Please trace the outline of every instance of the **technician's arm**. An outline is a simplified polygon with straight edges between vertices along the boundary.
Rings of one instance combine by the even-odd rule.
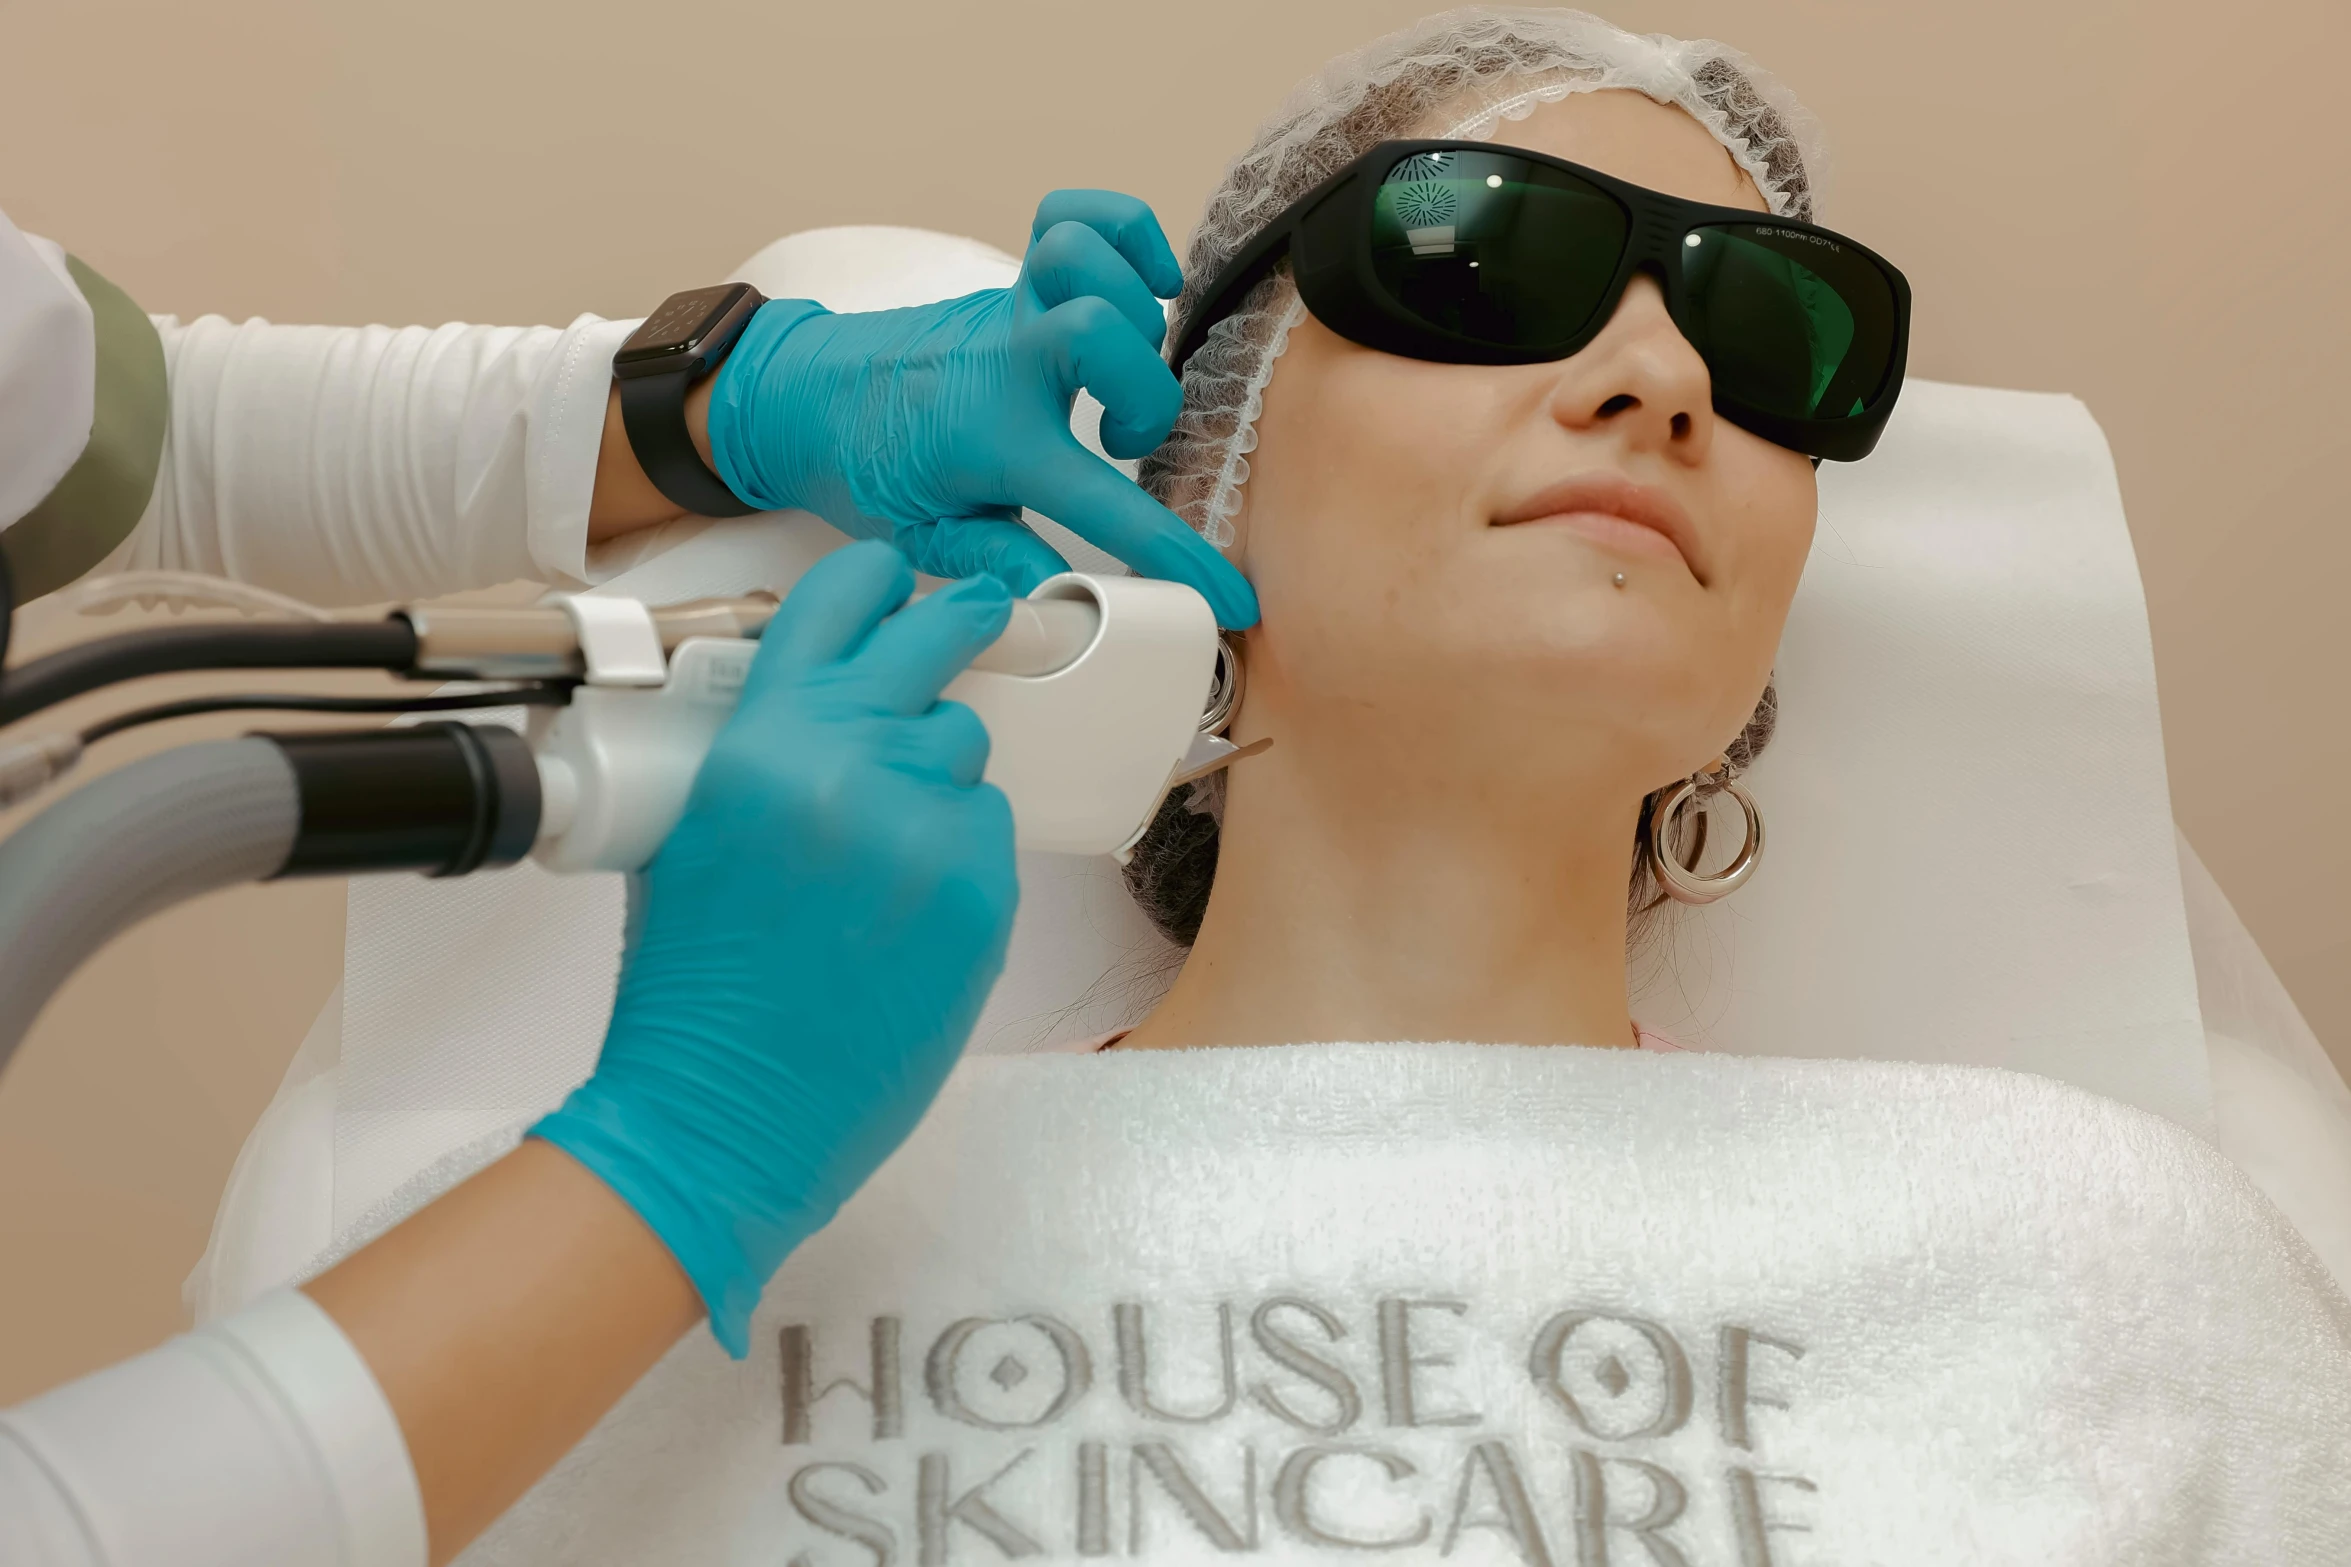
[[[531,1141],[299,1292],[279,1291],[232,1317],[0,1415],[0,1562],[10,1567],[308,1567],[422,1567],[459,1551],[572,1445],[702,1314],[694,1289],[653,1232],[595,1176],[551,1146]]]
[[[806,574],[765,632],[734,717],[709,751],[680,824],[644,873],[644,900],[597,1069],[519,1150],[313,1282],[0,1416],[0,1562],[12,1567],[222,1567],[260,1562],[405,1567],[452,1556],[585,1431],[700,1314],[730,1353],[745,1353],[750,1313],[771,1275],[911,1131],[952,1066],[1001,965],[1017,895],[1010,807],[982,778],[988,738],[973,713],[936,695],[1007,623],[1009,595],[991,578],[958,583],[905,609],[914,575],[899,553],[870,541],[834,553]]]
[[[112,569],[181,569],[251,581],[322,604],[346,604],[442,594],[522,579],[576,585],[595,580],[588,545],[621,529],[591,527],[611,393],[610,357],[634,324],[584,317],[567,327],[294,327],[209,316],[190,322],[154,318],[169,410],[152,497],[130,533],[95,557]],[[677,515],[673,507],[638,524]]]
[[[327,604],[438,594],[520,578],[585,581],[589,539],[668,519],[676,510],[607,515],[599,500],[612,353],[634,324],[583,317],[568,328],[331,328],[149,317],[112,284],[49,242],[20,233],[0,214],[0,482],[0,536],[20,604],[98,567],[187,569],[255,581]]]
[[[594,1174],[548,1143],[532,1140],[309,1285],[303,1291],[336,1321],[374,1375],[407,1442],[434,1562],[445,1561],[480,1533],[550,1467],[704,1315],[694,1287],[652,1230]]]
[[[319,327],[146,316],[112,284],[0,218],[0,251],[42,286],[43,309],[27,312],[0,290],[0,413],[26,395],[46,401],[23,424],[40,457],[0,482],[0,540],[20,604],[94,569],[182,569],[252,581],[325,605],[426,597],[516,580],[593,582],[590,545],[680,516],[639,470],[621,424],[611,376],[612,356],[636,325],[583,316],[568,327]],[[1153,290],[1172,295],[1181,277],[1147,206],[1110,192],[1058,192],[1040,206],[1034,246],[1016,287],[916,309],[834,316],[804,301],[773,301],[688,410],[704,460],[761,509],[810,508],[855,536],[889,538],[935,575],[993,571],[1022,588],[1062,567],[1058,556],[1006,516],[1033,505],[1142,571],[1198,586],[1228,625],[1254,622],[1255,600],[1237,572],[1178,520],[1076,442],[1067,425],[1071,400],[1084,387],[1106,402],[1105,437],[1125,457],[1155,446],[1173,422],[1181,395],[1156,350],[1162,326]]]

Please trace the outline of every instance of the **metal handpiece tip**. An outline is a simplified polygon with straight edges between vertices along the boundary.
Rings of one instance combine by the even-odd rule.
[[[1170,789],[1198,780],[1245,757],[1260,753],[1272,746],[1271,736],[1244,746],[1237,746],[1217,735],[1201,734],[1196,736],[1169,782]]]

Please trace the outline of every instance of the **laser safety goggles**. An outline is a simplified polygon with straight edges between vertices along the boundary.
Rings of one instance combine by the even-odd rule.
[[[1672,319],[1709,368],[1715,411],[1763,439],[1821,459],[1856,460],[1872,450],[1896,402],[1905,370],[1911,293],[1904,275],[1875,252],[1825,228],[1741,209],[1684,201],[1557,158],[1479,141],[1385,141],[1293,204],[1220,271],[1186,325],[1171,362],[1178,374],[1209,333],[1286,256],[1306,308],[1334,332],[1371,349],[1439,363],[1516,364],[1559,361],[1600,335],[1636,272],[1657,277]]]

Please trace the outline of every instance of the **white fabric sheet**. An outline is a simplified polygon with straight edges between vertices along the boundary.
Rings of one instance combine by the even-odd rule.
[[[1404,1560],[1667,1567],[2334,1565],[2351,1558],[2351,1310],[2289,1227],[2225,1158],[2167,1121],[2038,1077],[1973,1068],[1483,1046],[1301,1046],[1279,1049],[968,1059],[913,1139],[769,1288],[742,1364],[693,1333],[464,1560],[473,1567],[620,1567],[659,1561],[835,1564],[1093,1555],[1156,1563],[1332,1560],[1332,1539],[1417,1541]]]

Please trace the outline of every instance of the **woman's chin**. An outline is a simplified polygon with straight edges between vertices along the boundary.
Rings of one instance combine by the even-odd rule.
[[[1479,590],[1442,603],[1437,618],[1414,626],[1411,640],[1458,671],[1465,682],[1522,684],[1530,689],[1569,690],[1687,687],[1718,659],[1723,637],[1717,610],[1677,564],[1671,568],[1681,581],[1642,589],[1627,570],[1627,586],[1614,586],[1612,571],[1588,569],[1588,560],[1576,569],[1522,573],[1486,580]]]

